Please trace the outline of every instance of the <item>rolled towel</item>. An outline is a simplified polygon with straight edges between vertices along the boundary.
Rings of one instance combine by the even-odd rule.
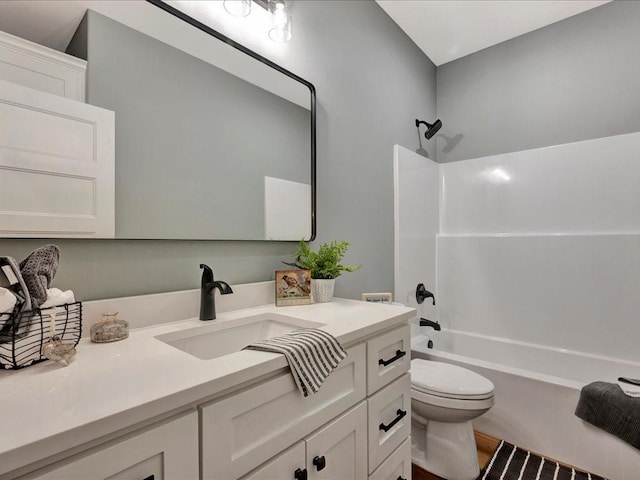
[[[302,394],[306,397],[318,391],[322,384],[332,371],[336,369],[340,362],[346,358],[347,354],[337,340],[330,334],[318,329],[304,329],[287,333],[281,336],[253,343],[243,349],[263,351],[284,354],[289,364],[295,383]]]
[[[627,395],[631,397],[640,397],[640,385],[636,385],[625,382],[618,380],[618,385],[623,392]]]
[[[623,393],[618,384],[603,382],[594,382],[582,388],[577,406],[575,411],[575,415],[587,422],[599,428],[620,438],[640,450],[640,398],[633,398]]]
[[[41,247],[35,250],[26,258],[20,264],[20,270],[31,297],[32,308],[38,307],[47,300],[47,290],[58,269],[60,253],[59,248],[55,245],[49,244]]]
[[[17,302],[16,296],[9,290],[5,288],[0,287],[0,314],[5,313],[12,313]]]
[[[17,262],[13,257],[5,256],[0,256],[0,267],[8,282],[7,286],[11,288],[17,299],[21,303],[20,312],[30,310],[32,306],[29,291],[21,273],[20,268]]]
[[[75,299],[73,291],[69,290],[63,291],[57,288],[46,289],[47,295],[46,301],[40,306],[41,309],[68,304],[74,303]]]

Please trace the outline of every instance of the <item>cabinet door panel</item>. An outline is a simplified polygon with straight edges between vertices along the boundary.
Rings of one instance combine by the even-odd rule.
[[[154,474],[154,480],[178,480],[199,478],[198,447],[198,419],[195,411],[160,425],[149,428],[139,433],[133,433],[122,439],[95,448],[84,454],[81,454],[25,477],[20,480],[83,480],[112,479],[124,480],[145,479]]]
[[[369,473],[373,472],[384,459],[389,455],[410,435],[411,427],[411,408],[410,374],[406,373],[399,379],[384,388],[368,399],[368,436],[369,458]]]
[[[305,443],[302,441],[292,447],[242,478],[241,480],[295,480],[295,473],[297,469],[305,470]]]
[[[0,32],[0,79],[81,102],[85,102],[86,61],[22,39],[4,32]]]
[[[336,370],[330,375],[317,393],[305,398],[298,390],[289,372],[282,375],[201,407],[202,471],[203,479],[229,479],[238,478],[255,468],[364,398],[366,391],[366,378],[365,367],[366,347],[364,343],[348,349],[348,356]]]
[[[362,403],[333,421],[307,439],[307,466],[309,474],[309,480],[355,480],[367,478],[367,446],[366,442],[367,432],[366,420],[367,416],[366,402]]]
[[[113,238],[115,229],[114,190],[114,112],[0,80],[0,185],[0,237],[86,237]]]
[[[409,370],[411,353],[410,334],[409,326],[406,325],[374,338],[367,342],[367,394],[370,395],[382,387],[402,375]]]

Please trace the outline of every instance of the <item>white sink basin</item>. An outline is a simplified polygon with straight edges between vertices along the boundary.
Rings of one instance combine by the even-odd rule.
[[[269,313],[219,322],[215,320],[207,322],[202,326],[156,336],[155,338],[191,355],[204,360],[213,359],[242,350],[242,348],[256,341],[274,337],[302,328],[316,328],[326,325],[322,323],[299,319],[282,315]]]

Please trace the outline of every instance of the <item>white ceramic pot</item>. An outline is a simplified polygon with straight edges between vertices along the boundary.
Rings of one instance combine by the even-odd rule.
[[[334,291],[335,279],[311,279],[311,292],[312,298],[315,303],[325,303],[331,301]]]

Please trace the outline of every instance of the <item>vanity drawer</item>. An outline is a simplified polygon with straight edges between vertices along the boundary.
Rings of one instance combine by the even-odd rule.
[[[342,363],[325,381],[318,393],[305,398],[298,390],[290,373],[284,374],[232,395],[200,407],[201,420],[202,474],[204,479],[232,479],[240,477],[343,412],[366,396],[366,347],[364,343],[348,349],[348,356]]]
[[[384,388],[368,399],[368,435],[369,457],[369,471],[370,475],[409,435],[411,430],[411,405],[410,374],[406,373],[400,378]]]
[[[409,370],[411,353],[410,336],[410,330],[408,324],[401,327],[367,341],[367,394],[371,395],[380,388],[397,378]]]
[[[411,461],[411,439],[407,438],[369,477],[369,480],[409,480],[411,477],[412,468]]]
[[[20,478],[20,480],[66,480],[107,479],[111,480],[139,478],[141,479],[152,478],[156,480],[169,479],[195,479],[199,477],[198,448],[198,420],[196,411],[192,411],[160,425],[150,427],[139,432],[135,432],[93,449]]]

